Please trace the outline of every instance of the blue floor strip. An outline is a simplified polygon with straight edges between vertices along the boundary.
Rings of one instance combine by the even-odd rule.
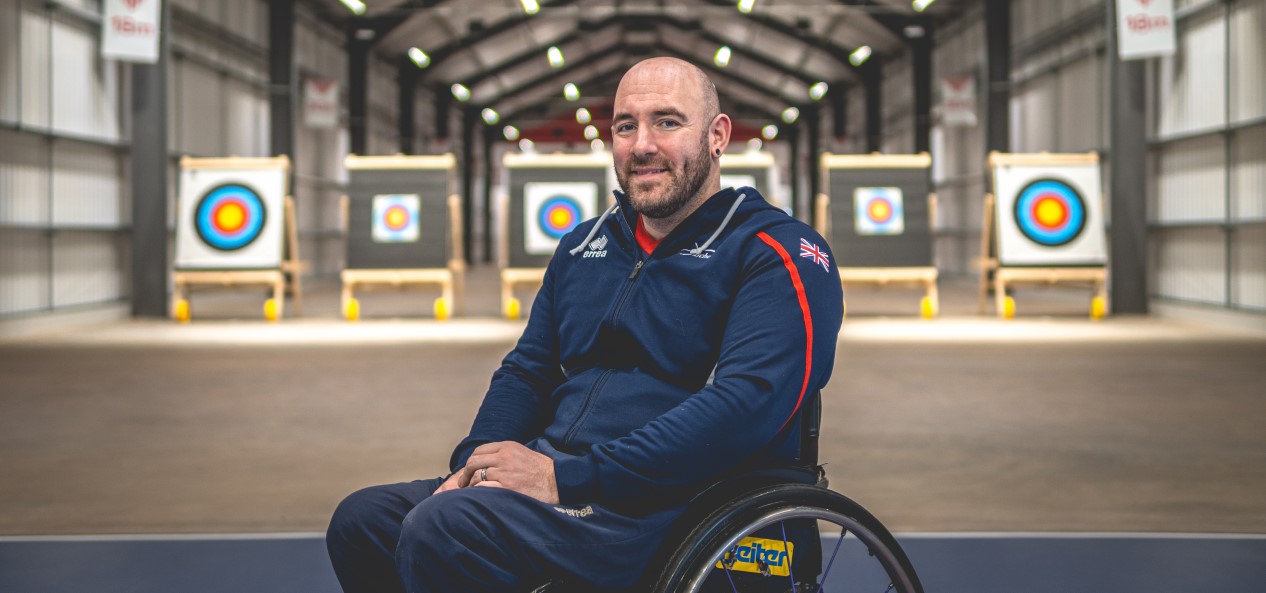
[[[1167,534],[913,534],[899,537],[922,578],[927,593],[1261,593],[1266,590],[1266,536],[1202,536]],[[339,589],[327,559],[321,534],[283,534],[267,536],[156,536],[16,537],[0,538],[0,591],[7,593],[337,593]],[[831,579],[826,584],[825,591],[852,591]],[[830,550],[835,541],[825,541],[824,549]]]

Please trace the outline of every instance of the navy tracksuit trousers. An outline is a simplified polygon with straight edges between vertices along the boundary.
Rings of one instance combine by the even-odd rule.
[[[558,577],[594,587],[616,589],[630,586],[641,576],[666,536],[670,525],[684,510],[680,508],[634,517],[618,514],[600,505],[568,506],[546,504],[510,490],[487,487],[471,487],[432,496],[443,480],[437,479],[370,487],[353,493],[337,507],[327,533],[327,546],[336,575],[346,593],[384,592],[433,593],[522,593]]]

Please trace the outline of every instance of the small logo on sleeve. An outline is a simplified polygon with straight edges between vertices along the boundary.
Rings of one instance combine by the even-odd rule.
[[[576,518],[585,518],[595,514],[592,505],[587,505],[580,508],[568,508],[556,506],[552,508],[558,512],[565,515]]]
[[[801,237],[800,242],[800,257],[812,260],[815,264],[820,265],[825,271],[830,272],[829,258],[828,254],[821,248]]]
[[[602,258],[606,257],[607,253],[605,249],[608,243],[608,237],[604,234],[599,238],[592,241],[588,244],[587,248],[582,257],[585,258]]]

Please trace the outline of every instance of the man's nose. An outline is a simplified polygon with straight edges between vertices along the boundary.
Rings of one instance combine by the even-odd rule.
[[[644,127],[639,127],[635,136],[632,151],[634,156],[640,158],[650,156],[656,153],[658,149],[652,132]]]

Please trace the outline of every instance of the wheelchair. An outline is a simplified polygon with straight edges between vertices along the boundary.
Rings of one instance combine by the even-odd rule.
[[[745,472],[723,479],[694,496],[638,584],[618,593],[827,593],[834,591],[870,593],[923,593],[923,588],[907,555],[886,527],[858,503],[830,489],[817,455],[821,415],[820,392],[799,412],[799,453],[793,465]],[[557,580],[534,589],[532,593],[597,593],[592,590]]]

